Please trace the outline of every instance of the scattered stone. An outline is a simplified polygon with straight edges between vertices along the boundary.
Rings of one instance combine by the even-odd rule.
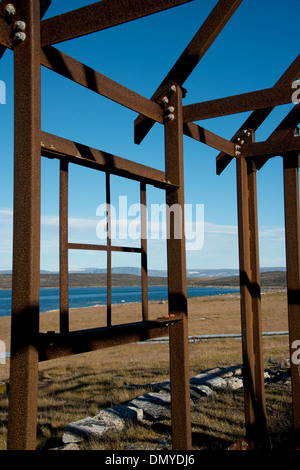
[[[192,378],[190,382],[193,385],[206,385],[212,388],[213,389],[223,389],[227,387],[227,383],[226,380],[221,377],[218,376],[214,373],[201,373]]]
[[[75,443],[70,443],[66,444],[57,448],[50,449],[55,451],[59,450],[68,451],[68,450],[72,451],[76,450],[80,450],[77,444]]]
[[[129,405],[143,410],[144,415],[151,420],[160,420],[164,418],[169,415],[171,403],[171,398],[169,394],[160,392],[161,393],[156,393],[152,392],[154,393],[149,393],[134,399],[127,404]]]
[[[139,421],[143,421],[143,410],[133,407],[125,405],[119,405],[108,409],[100,411],[100,413],[96,416],[105,421],[106,425],[110,425],[113,427],[119,427],[123,426],[124,428],[124,424],[128,421],[132,422]]]
[[[283,368],[289,368],[290,366],[290,358],[287,359],[280,364],[280,367]]]
[[[199,398],[207,397],[214,394],[215,393],[211,388],[206,385],[190,385],[191,392],[192,391],[193,391],[197,394]]]
[[[62,437],[63,443],[78,443],[85,439],[94,438],[99,438],[111,428],[102,420],[95,418],[90,417],[68,424]]]
[[[221,377],[216,376],[211,378],[208,380],[207,380],[206,384],[212,388],[214,390],[222,389],[226,389],[227,387],[227,381]]]
[[[166,380],[168,381],[156,382],[150,383],[149,386],[153,391],[158,392],[164,389],[169,386],[170,386],[170,380]]]
[[[242,388],[243,386],[243,381],[241,378],[235,377],[231,377],[226,381],[227,383],[227,389],[232,390],[237,390]]]
[[[66,428],[62,440],[65,445],[60,448],[62,450],[73,450],[72,447],[83,440],[91,438],[100,439],[107,431],[112,430],[118,432],[124,429],[129,422],[151,422],[160,421],[169,416],[171,406],[170,381],[154,382],[142,385],[136,385],[132,384],[126,387],[135,388],[147,388],[151,391],[130,401],[123,405],[116,406],[100,411],[98,415],[92,418],[90,417],[71,423]],[[235,367],[218,367],[204,371],[190,379],[190,396],[191,400],[202,400],[207,398],[221,390],[229,390],[234,391],[243,388],[242,368],[240,365]],[[290,371],[266,369],[264,373],[265,382],[271,384],[280,380],[284,384],[288,384],[290,380]],[[114,378],[121,378],[121,376],[115,376]],[[268,362],[273,363],[272,359]]]

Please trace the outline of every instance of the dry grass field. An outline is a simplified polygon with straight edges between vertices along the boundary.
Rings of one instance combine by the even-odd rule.
[[[102,409],[126,402],[143,393],[143,385],[150,382],[169,379],[169,345],[149,342],[128,345],[45,362],[39,365],[38,447],[43,450],[59,446],[65,426],[73,421],[95,415]],[[243,391],[223,392],[212,398],[192,403],[193,445],[195,450],[220,450],[244,436]],[[222,296],[189,299],[189,335],[206,335],[230,333],[240,333],[240,307],[238,294],[230,294]],[[109,433],[99,442],[84,443],[80,448],[97,450],[106,449],[114,450],[135,449],[171,449],[170,421],[166,420],[155,426],[141,425],[130,426],[122,433]],[[205,339],[189,344],[191,377],[209,368],[242,364],[241,339]],[[274,448],[284,447],[291,425],[291,392],[288,383],[266,387],[269,430]],[[263,332],[288,330],[286,292],[270,291],[262,294],[262,320]],[[265,368],[278,367],[288,356],[288,336],[268,336],[263,338]],[[105,307],[71,310],[71,330],[90,328],[105,325]],[[112,306],[113,324],[126,323],[139,320],[141,316],[139,303]],[[8,397],[5,390],[0,396],[0,449],[6,449],[6,436]],[[41,313],[41,331],[58,330],[58,312]],[[167,313],[167,303],[150,302],[150,317],[155,318]],[[6,317],[0,319],[1,338],[9,348],[10,318]],[[9,360],[5,365],[0,365],[0,381],[9,380]],[[131,384],[141,385],[139,389],[127,387]]]

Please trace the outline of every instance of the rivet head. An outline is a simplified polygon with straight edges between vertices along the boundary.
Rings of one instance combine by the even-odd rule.
[[[170,92],[175,93],[177,90],[176,86],[174,85],[173,84],[170,88]]]
[[[168,117],[168,120],[173,121],[175,118],[174,114],[170,114],[166,117]]]
[[[166,103],[169,103],[169,99],[165,96],[164,98],[163,96],[162,103],[168,104]]]
[[[26,38],[26,34],[23,32],[17,32],[15,35],[16,39],[20,40],[20,41],[24,42]]]
[[[170,113],[173,113],[175,110],[176,109],[172,106],[171,106],[166,110]]]
[[[10,3],[6,5],[6,12],[11,15],[15,15],[16,13],[16,9],[14,5]]]
[[[23,21],[19,21],[21,20],[15,22],[16,29],[17,27],[20,31],[24,31],[26,28],[26,23]]]

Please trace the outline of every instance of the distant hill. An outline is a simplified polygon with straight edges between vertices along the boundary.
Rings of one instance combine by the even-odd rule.
[[[203,277],[224,277],[239,276],[239,269],[222,268],[220,269],[187,269],[187,277],[194,277],[198,278]],[[130,275],[140,276],[142,270],[138,267],[116,267],[112,269],[112,273],[115,274],[132,274]],[[70,271],[73,273],[84,273],[88,274],[92,273],[97,274],[105,274],[107,269],[93,268],[85,268],[79,271]],[[167,270],[151,270],[151,268],[148,272],[149,277],[167,277]],[[281,267],[261,267],[261,272],[281,271],[285,271],[285,268]]]
[[[239,275],[224,277],[187,277],[187,283],[188,287],[226,287],[239,288]],[[69,287],[106,287],[106,273],[69,273]],[[261,288],[286,288],[286,275],[285,271],[261,272]],[[141,286],[141,277],[133,274],[120,274],[112,273],[112,286]],[[59,286],[59,274],[49,274],[41,273],[41,288],[53,288]],[[167,277],[151,276],[148,279],[150,286],[163,286],[167,285]],[[0,274],[0,289],[11,289],[11,274]]]

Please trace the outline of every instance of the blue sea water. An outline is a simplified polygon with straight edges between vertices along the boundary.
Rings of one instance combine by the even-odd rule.
[[[99,305],[106,305],[106,287],[99,287],[97,288],[69,288],[69,308],[89,307]],[[112,290],[112,304],[128,303],[137,302],[141,302],[141,287],[114,287]],[[40,290],[40,311],[43,312],[59,309],[59,289],[52,288],[48,289],[44,288]],[[209,296],[220,295],[230,293],[239,292],[239,289],[206,288],[193,287],[187,289],[188,297]],[[10,316],[11,312],[11,290],[0,290],[0,316]],[[163,286],[148,286],[148,295],[149,301],[154,300],[162,300],[167,299],[167,287]]]

